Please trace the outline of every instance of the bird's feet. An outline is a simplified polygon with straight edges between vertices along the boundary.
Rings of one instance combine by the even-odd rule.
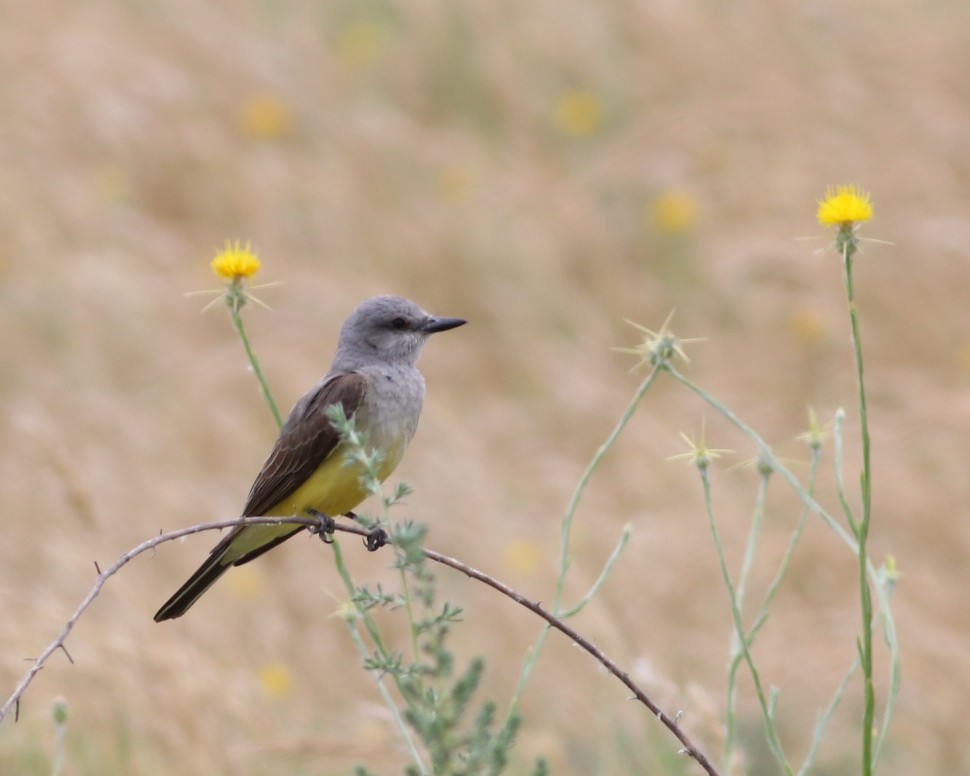
[[[364,544],[368,551],[373,552],[385,546],[388,542],[388,534],[383,528],[377,527],[370,530],[364,538]]]
[[[373,552],[385,546],[388,542],[388,537],[387,533],[383,528],[377,527],[372,527],[364,537],[364,544],[368,551]],[[344,516],[350,518],[359,524],[367,528],[366,522],[361,520],[357,514],[352,511],[345,513]]]
[[[308,509],[307,514],[318,521],[317,525],[309,527],[308,531],[312,534],[318,535],[323,542],[328,544],[333,543],[336,529],[336,523],[333,518],[323,513],[313,509]]]

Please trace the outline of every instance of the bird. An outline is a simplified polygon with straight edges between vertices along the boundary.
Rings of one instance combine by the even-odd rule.
[[[398,465],[415,432],[425,396],[425,381],[415,364],[431,336],[466,324],[463,318],[433,316],[413,302],[399,296],[385,295],[371,298],[360,303],[342,325],[332,366],[320,382],[297,401],[281,428],[280,434],[251,487],[241,516],[300,516],[319,513],[333,518],[350,512],[369,495],[360,480],[360,467],[345,465],[346,446],[327,413],[337,403],[366,439],[367,446],[381,453],[377,476],[383,482]],[[211,551],[206,560],[154,615],[155,622],[181,617],[230,567],[247,563],[303,530],[304,524],[235,526]]]

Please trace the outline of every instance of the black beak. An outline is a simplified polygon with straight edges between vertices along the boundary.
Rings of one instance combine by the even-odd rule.
[[[464,325],[467,321],[459,318],[445,317],[436,317],[432,316],[426,321],[422,327],[423,331],[430,334],[449,330]]]

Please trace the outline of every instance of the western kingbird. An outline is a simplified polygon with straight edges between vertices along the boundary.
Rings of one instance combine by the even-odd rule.
[[[362,302],[343,324],[333,365],[321,382],[298,401],[287,418],[276,443],[251,488],[242,516],[294,516],[315,510],[328,516],[339,516],[349,512],[368,496],[361,483],[359,466],[345,465],[344,447],[326,412],[328,407],[340,403],[373,448],[382,454],[378,475],[383,482],[397,466],[416,429],[425,393],[425,381],[415,365],[430,335],[464,325],[464,319],[432,316],[410,301],[396,296],[378,296]],[[182,616],[229,567],[249,562],[306,527],[293,525],[236,526],[212,549],[207,560],[157,612],[153,619],[157,622]]]

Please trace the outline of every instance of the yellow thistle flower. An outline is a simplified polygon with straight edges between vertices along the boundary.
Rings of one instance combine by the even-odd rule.
[[[274,140],[285,136],[289,131],[292,121],[291,112],[289,106],[283,99],[270,94],[252,95],[242,106],[239,115],[239,124],[243,133],[248,137],[258,140]]]
[[[270,663],[260,668],[258,672],[259,683],[263,692],[271,698],[280,699],[290,694],[293,687],[293,680],[290,672],[286,666],[279,663]]]
[[[237,282],[241,280],[250,278],[260,269],[260,263],[257,257],[252,251],[249,241],[243,248],[238,239],[233,244],[227,239],[223,250],[219,251],[211,263],[212,268],[216,275],[230,282]]]
[[[697,215],[697,207],[696,200],[684,191],[670,190],[658,195],[648,204],[647,217],[651,225],[656,232],[667,235],[679,235],[688,233],[695,224]]]
[[[535,542],[520,539],[511,541],[505,548],[504,557],[506,566],[514,572],[523,575],[531,575],[539,568],[541,557],[539,546]]]
[[[817,310],[810,307],[801,306],[792,311],[787,320],[787,325],[790,332],[798,341],[806,345],[816,345],[825,341],[829,335],[824,315]]]
[[[438,174],[436,182],[439,193],[446,200],[454,202],[461,202],[467,200],[474,191],[477,185],[477,176],[475,171],[470,165],[459,163],[453,163],[441,169]]]
[[[589,137],[599,131],[603,123],[604,115],[603,105],[597,95],[589,91],[577,89],[565,92],[559,96],[555,106],[555,121],[561,131],[565,134],[577,137]]]
[[[336,42],[337,54],[344,64],[357,69],[364,69],[376,63],[383,53],[386,47],[387,32],[378,21],[366,18],[353,21],[342,29]]]
[[[865,222],[872,217],[873,211],[870,201],[870,195],[853,185],[837,185],[834,190],[830,187],[826,188],[825,196],[819,203],[817,214],[817,219],[821,225],[846,227],[852,224]]]

